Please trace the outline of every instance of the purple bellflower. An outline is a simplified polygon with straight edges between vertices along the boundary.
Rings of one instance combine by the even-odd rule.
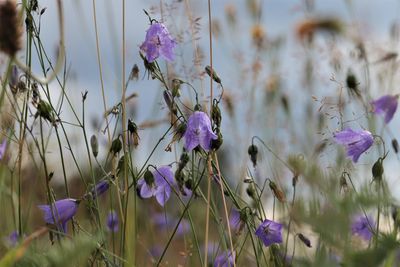
[[[41,205],[37,206],[44,212],[44,219],[46,223],[56,225],[62,228],[63,231],[66,232],[66,223],[76,214],[79,204],[79,200],[69,198],[55,201],[52,207],[49,205]]]
[[[209,118],[206,113],[200,111],[196,111],[189,117],[186,130],[184,135],[185,141],[185,147],[188,152],[192,150],[199,145],[206,151],[209,151],[211,148],[211,141],[218,138],[216,134],[212,131],[211,126],[211,122]]]
[[[158,203],[162,206],[164,206],[166,202],[169,198],[172,190],[171,186],[175,185],[174,175],[170,166],[162,166],[158,168],[153,172],[154,181],[146,181],[144,177],[143,177],[138,180],[138,186],[140,189],[140,197],[145,198],[149,198],[155,196]]]
[[[226,251],[224,252],[223,252],[216,257],[214,263],[214,267],[233,267],[235,262],[236,253],[235,252],[231,253],[231,251]]]
[[[376,114],[384,114],[384,120],[386,124],[390,122],[392,119],[397,109],[398,103],[398,95],[385,95],[376,100],[372,101],[371,103],[373,107],[373,112]]]
[[[85,194],[84,198],[86,199],[89,197],[90,197],[94,200],[95,199],[104,193],[108,190],[110,186],[110,182],[109,181],[105,179],[106,180],[102,180],[96,184],[90,192],[90,193]]]
[[[160,56],[164,58],[169,61],[174,61],[174,55],[173,51],[177,43],[171,36],[164,24],[160,23],[153,23],[147,31],[145,40],[140,47],[141,51],[145,52],[147,61],[151,63],[155,60]]]
[[[370,241],[373,235],[371,228],[374,228],[375,226],[374,220],[370,217],[368,215],[368,218],[363,215],[358,215],[353,218],[351,226],[351,230],[353,235],[355,235],[359,236],[366,241]]]
[[[107,217],[107,223],[106,221],[107,229],[111,232],[118,232],[119,228],[119,221],[118,216],[116,212],[112,210],[113,211],[110,211]]]
[[[4,240],[7,245],[7,246],[11,247],[15,247],[18,243],[18,242],[21,237],[18,232],[19,231],[13,231],[9,236],[4,239],[6,240]]]
[[[348,128],[340,132],[334,134],[334,138],[337,143],[344,145],[347,151],[347,156],[352,157],[353,162],[357,162],[361,154],[368,150],[372,146],[373,142],[373,136],[369,131],[365,130],[354,131]]]
[[[260,238],[266,247],[270,246],[274,243],[282,243],[282,229],[283,225],[279,223],[266,219],[260,225],[256,230],[255,234]]]

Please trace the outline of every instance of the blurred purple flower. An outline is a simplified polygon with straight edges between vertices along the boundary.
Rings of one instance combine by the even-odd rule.
[[[0,160],[3,159],[3,158],[5,154],[7,144],[7,140],[6,137],[0,145]]]
[[[189,117],[186,130],[184,135],[185,141],[185,146],[186,150],[190,151],[199,145],[206,151],[209,151],[211,148],[211,141],[218,138],[216,134],[212,131],[210,119],[206,113],[200,111],[196,111]]]
[[[274,243],[282,243],[282,229],[283,225],[279,223],[266,219],[260,225],[256,230],[255,234],[261,239],[265,246],[269,246]]]
[[[140,47],[141,50],[146,53],[146,58],[149,63],[153,62],[156,59],[160,56],[164,58],[169,61],[174,61],[174,55],[173,51],[177,43],[171,36],[164,24],[160,23],[153,23],[147,31],[145,40]]]
[[[149,198],[155,196],[158,203],[162,206],[164,206],[166,202],[169,198],[171,193],[171,186],[175,185],[174,175],[170,166],[163,166],[156,169],[153,173],[154,179],[154,183],[148,185],[143,176],[138,181],[138,186],[140,189],[140,197],[145,198]]]
[[[364,130],[354,131],[348,128],[340,132],[334,134],[335,141],[340,144],[344,145],[347,151],[347,156],[352,157],[353,162],[357,162],[361,154],[367,150],[372,146],[373,142],[373,138],[372,134],[368,131]]]
[[[240,235],[245,223],[241,217],[241,212],[235,209],[232,209],[229,219],[230,219],[230,226],[233,231],[238,235]]]
[[[119,229],[119,221],[118,216],[116,212],[112,210],[113,211],[110,211],[108,215],[106,225],[107,223],[107,229],[111,232],[117,232]]]
[[[168,214],[160,213],[153,215],[153,221],[158,230],[159,229],[163,231],[168,230],[174,230],[179,220],[178,218],[175,218]],[[182,219],[179,224],[176,233],[178,236],[183,235],[189,232],[190,230],[190,225],[188,221],[184,219]]]
[[[374,221],[370,216],[366,217],[363,215],[357,215],[359,216],[355,216],[352,220],[351,226],[351,230],[353,235],[357,235],[364,239],[364,240],[369,241],[372,237],[373,233],[372,235],[371,227],[375,227],[375,225]]]
[[[44,219],[46,223],[56,225],[61,227],[64,232],[66,232],[66,224],[76,213],[78,208],[79,202],[78,200],[69,198],[69,199],[56,200],[52,206],[48,205],[41,205],[37,206],[44,212]]]
[[[9,247],[15,247],[17,244],[20,238],[20,236],[18,232],[19,231],[13,231],[8,237],[4,238],[4,240]]]
[[[235,262],[236,253],[235,252],[231,253],[231,251],[227,251],[220,253],[215,259],[214,263],[214,267],[233,267]]]
[[[91,190],[90,194],[88,194],[86,195],[91,195],[92,199],[94,199],[106,192],[109,188],[110,187],[110,183],[109,181],[105,179],[106,180],[102,180],[96,184],[94,188]]]
[[[373,112],[377,114],[384,114],[384,119],[385,123],[389,123],[392,119],[397,109],[398,101],[398,95],[385,95],[376,100],[372,101],[371,103],[373,106]]]

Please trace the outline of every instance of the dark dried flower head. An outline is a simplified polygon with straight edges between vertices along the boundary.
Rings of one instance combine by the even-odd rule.
[[[11,57],[14,57],[17,52],[21,47],[21,35],[22,31],[18,22],[18,13],[16,3],[14,0],[5,0],[0,2],[0,51],[5,53]]]
[[[90,143],[92,151],[94,157],[97,157],[99,151],[99,147],[98,142],[96,135],[92,135],[90,141]]]
[[[138,128],[135,122],[134,122],[130,119],[128,119],[128,130],[130,134],[133,139],[133,144],[135,148],[138,146],[140,138],[139,137],[138,132]]]
[[[391,142],[393,150],[394,150],[396,154],[399,152],[399,145],[397,139],[392,139],[392,142]]]
[[[112,154],[114,155],[118,154],[122,149],[122,143],[120,139],[120,135],[115,139],[114,139],[112,143],[110,148],[110,152],[114,153]]]
[[[381,158],[379,158],[374,164],[372,168],[372,173],[374,181],[375,180],[381,180],[384,172],[383,164],[383,159]]]
[[[298,236],[301,241],[308,247],[311,248],[312,246],[311,247],[311,242],[308,238],[303,235],[304,234],[299,233]]]
[[[134,67],[133,65],[129,78],[131,80],[138,80],[139,76],[139,68],[136,63],[135,65],[134,63]]]
[[[258,150],[257,145],[256,147],[253,143],[252,145],[250,145],[248,149],[248,153],[252,162],[254,167],[256,166],[257,162],[257,158]]]

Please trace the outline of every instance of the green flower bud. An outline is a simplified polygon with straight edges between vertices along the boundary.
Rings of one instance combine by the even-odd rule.
[[[382,176],[384,172],[384,169],[382,164],[383,162],[382,158],[379,158],[374,164],[372,168],[372,173],[374,181],[376,179],[382,179]]]
[[[110,153],[111,152],[115,155],[119,153],[122,149],[122,142],[120,140],[120,136],[122,135],[120,135],[114,140],[113,141],[110,149]]]
[[[205,68],[206,73],[211,77],[212,77],[212,78],[216,83],[221,84],[221,80],[218,76],[216,72],[211,68],[212,67],[207,65]]]

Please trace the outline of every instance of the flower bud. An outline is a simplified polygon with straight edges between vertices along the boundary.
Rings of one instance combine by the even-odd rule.
[[[215,150],[215,151],[219,149],[223,143],[223,137],[220,131],[218,129],[217,131],[217,139],[215,139],[211,140],[211,149]]]
[[[392,142],[391,142],[393,149],[397,155],[398,151],[399,153],[399,145],[397,139],[392,139]]]
[[[246,192],[249,197],[253,199],[256,199],[256,193],[254,188],[252,188],[254,187],[250,185],[250,187],[249,185],[246,189]]]
[[[165,90],[163,93],[163,97],[171,113],[175,114],[176,116],[177,114],[177,110],[176,105],[169,92]]]
[[[311,248],[312,246],[311,247],[311,242],[308,238],[303,235],[304,234],[299,233],[298,236],[301,241],[308,247]]]
[[[184,83],[179,79],[173,79],[172,82],[172,96],[175,97],[180,97],[181,93],[181,92],[180,88],[182,83]]]
[[[133,139],[133,144],[135,148],[138,146],[139,142],[138,128],[136,124],[130,119],[128,119],[128,130]]]
[[[216,83],[221,84],[221,80],[218,76],[216,72],[211,68],[212,67],[207,65],[205,68],[206,73],[213,79]]]
[[[114,139],[111,145],[110,152],[114,153],[112,154],[114,155],[118,154],[122,149],[122,144],[120,140],[120,135],[115,139]]]
[[[252,144],[253,145],[250,145],[248,149],[248,153],[252,162],[254,167],[256,166],[257,162],[257,158],[258,150],[257,146],[256,146]]]
[[[17,5],[15,0],[7,0],[5,1],[0,1],[0,51],[1,51],[7,54],[11,57],[14,57],[17,52],[21,47],[21,33],[22,33],[20,25],[18,16]]]
[[[282,203],[286,201],[284,193],[283,193],[273,181],[270,181],[269,184],[270,189],[272,190],[275,197]]]
[[[381,180],[382,178],[383,172],[384,174],[384,169],[382,164],[383,162],[382,158],[379,158],[374,164],[372,168],[372,173],[374,181],[376,179],[377,179]]]
[[[211,112],[211,117],[217,127],[219,127],[221,126],[221,122],[222,118],[220,109],[219,108],[217,103],[215,102],[214,101]]]
[[[96,136],[94,135],[92,135],[90,141],[90,143],[93,155],[96,159],[97,156],[99,151],[98,141]]]

